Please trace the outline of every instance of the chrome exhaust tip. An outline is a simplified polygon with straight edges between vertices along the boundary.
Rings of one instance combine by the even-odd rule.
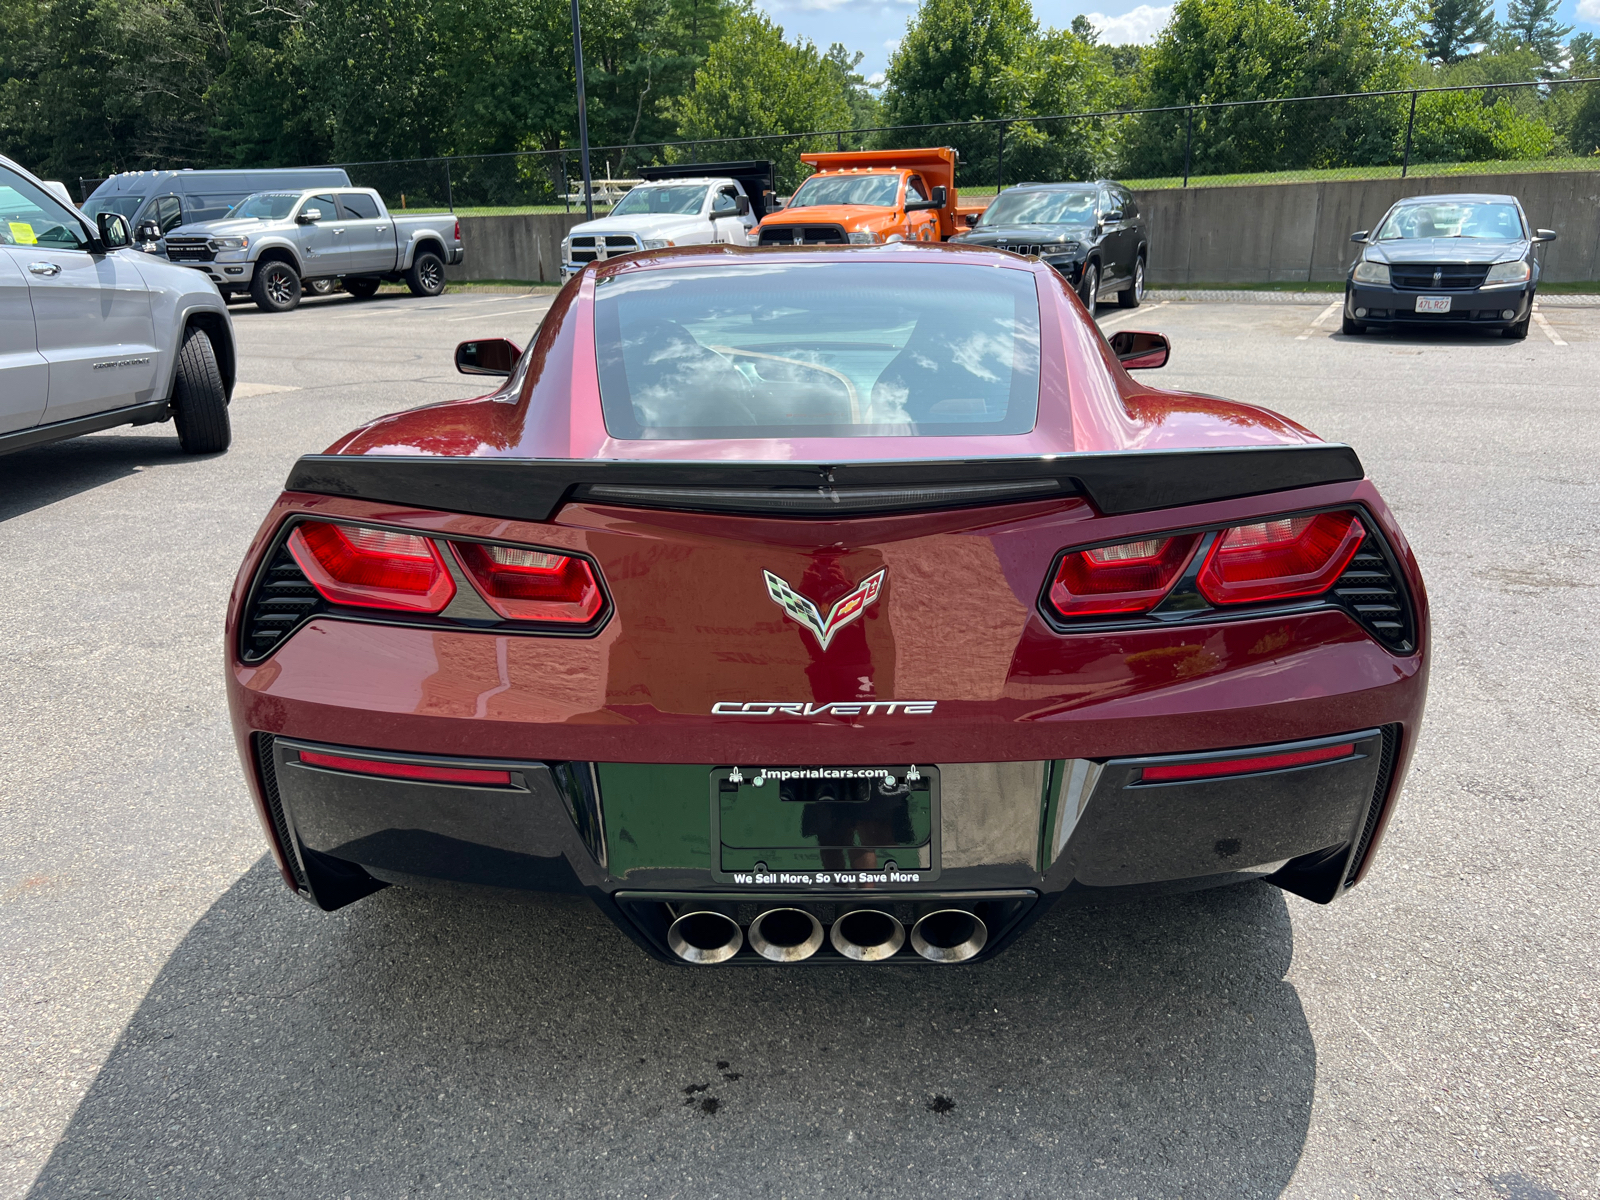
[[[778,962],[797,962],[810,957],[821,947],[824,936],[823,929],[817,918],[804,910],[786,907],[767,910],[756,917],[749,926],[748,935],[751,948],[768,960]]]
[[[684,913],[674,920],[668,930],[667,939],[670,949],[680,958],[693,964],[708,965],[724,962],[736,955],[743,943],[743,935],[737,922],[724,914],[704,910]]]
[[[906,939],[905,929],[901,922],[890,914],[872,909],[858,909],[840,916],[831,927],[829,936],[833,946],[841,954],[856,961],[873,962],[889,958],[900,950]]]
[[[968,960],[981,952],[987,942],[987,925],[975,913],[960,909],[944,909],[927,913],[916,922],[911,931],[910,940],[915,953],[932,962],[953,963]]]

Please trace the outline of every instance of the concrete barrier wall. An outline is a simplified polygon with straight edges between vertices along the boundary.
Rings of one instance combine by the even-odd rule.
[[[1392,203],[1405,196],[1451,192],[1509,193],[1519,196],[1533,225],[1556,230],[1559,240],[1543,249],[1544,279],[1555,282],[1600,280],[1600,172],[1535,173],[1148,190],[1137,193],[1150,230],[1151,250],[1148,279],[1152,285],[1328,281],[1341,280],[1354,256],[1349,233],[1374,226]],[[460,218],[467,260],[446,272],[450,279],[560,282],[559,247],[565,232],[583,220],[582,213]]]
[[[1356,253],[1348,235],[1374,226],[1393,203],[1403,197],[1440,193],[1485,192],[1517,195],[1534,226],[1556,230],[1559,240],[1543,248],[1543,279],[1553,282],[1600,281],[1600,172],[1554,172],[1221,187],[1147,190],[1137,193],[1150,230],[1151,248],[1147,279],[1152,286],[1184,284],[1335,281],[1343,278]]]
[[[513,280],[552,283],[560,283],[560,244],[567,231],[585,219],[581,212],[576,213],[492,216],[462,216],[460,220],[465,259],[461,265],[447,269],[447,279],[462,281]]]

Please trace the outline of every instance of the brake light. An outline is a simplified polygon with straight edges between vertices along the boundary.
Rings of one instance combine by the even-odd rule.
[[[510,786],[511,778],[509,771],[459,767],[442,767],[425,764],[388,762],[327,754],[303,750],[298,752],[300,762],[312,766],[353,773],[428,782],[458,783],[497,786]]]
[[[458,218],[454,225],[454,240],[458,242],[461,240],[461,231],[460,222]]]
[[[287,546],[306,577],[324,598],[336,604],[401,611],[437,613],[446,607],[455,594],[455,583],[432,541],[426,537],[371,527],[304,521],[293,528]]]
[[[605,601],[591,565],[582,558],[538,550],[472,543],[452,543],[457,557],[490,606],[503,617],[510,619],[585,625],[599,614]]]
[[[1221,535],[1197,578],[1200,591],[1213,604],[1236,604],[1319,594],[1332,586],[1354,555],[1366,533],[1361,521],[1350,511],[1275,519],[1231,528]]]
[[[1141,782],[1173,782],[1231,776],[1297,767],[1347,758],[1355,753],[1354,743],[1344,743],[1311,749],[1250,757],[1171,765],[1146,766],[1141,769]]]
[[[1159,537],[1068,553],[1062,558],[1049,592],[1050,603],[1063,616],[1140,612],[1153,608],[1176,582],[1191,559],[1200,536],[1196,533],[1167,537]]]

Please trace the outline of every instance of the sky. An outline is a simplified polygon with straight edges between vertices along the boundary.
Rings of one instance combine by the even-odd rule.
[[[785,29],[788,38],[807,37],[823,49],[836,40],[865,54],[860,69],[870,77],[882,72],[916,5],[916,0],[757,0],[758,5]],[[1065,28],[1076,14],[1085,13],[1107,43],[1151,43],[1171,12],[1170,6],[1122,0],[1076,3],[1071,0],[1034,0],[1034,12],[1042,25]],[[1559,20],[1582,31],[1600,34],[1600,0],[1561,0]],[[1504,4],[1499,5],[1499,14],[1504,17]]]

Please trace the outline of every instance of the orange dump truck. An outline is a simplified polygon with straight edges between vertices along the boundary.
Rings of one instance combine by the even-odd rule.
[[[967,228],[983,206],[960,208],[953,176],[960,157],[952,147],[801,154],[801,161],[815,168],[815,173],[804,181],[782,209],[763,218],[753,240],[759,245],[832,244],[876,244],[895,239],[911,242],[946,240]]]

